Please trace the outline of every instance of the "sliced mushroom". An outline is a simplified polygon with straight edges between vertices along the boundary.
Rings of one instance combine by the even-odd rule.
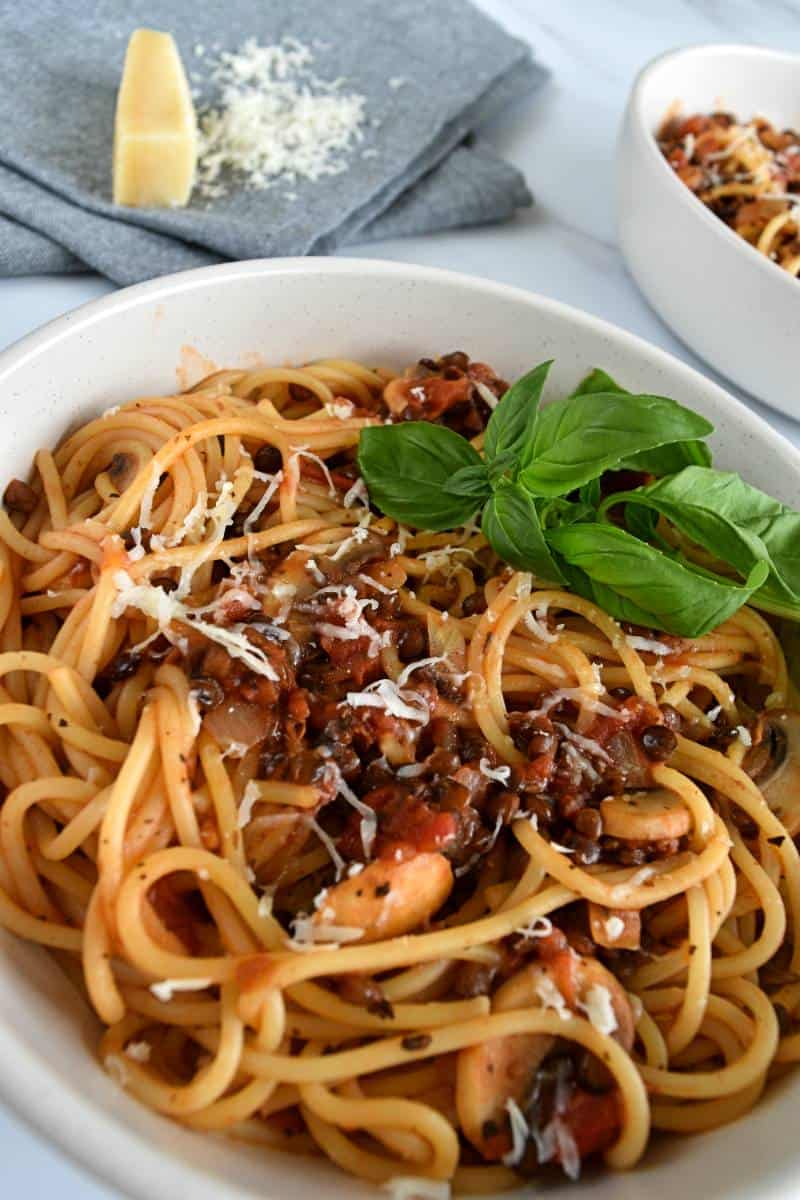
[[[523,1109],[532,1092],[539,1068],[556,1041],[551,1035],[520,1034],[487,1041],[460,1051],[457,1060],[456,1085],[456,1105],[463,1134],[488,1161],[497,1161],[509,1147],[506,1104],[512,1099]],[[634,1023],[630,1002],[622,985],[599,961],[566,951],[546,963],[534,963],[517,973],[498,990],[493,1001],[493,1012],[561,1005],[567,1010],[592,1017],[592,1005],[605,994],[616,1024],[611,1034],[628,1052],[633,1045]]]
[[[589,901],[588,910],[590,933],[593,941],[598,945],[613,949],[639,949],[641,934],[641,917],[639,911],[633,910],[610,909]]]
[[[691,815],[678,796],[665,789],[654,789],[649,791],[639,791],[608,798],[601,802],[600,811],[603,821],[603,831],[608,836],[624,840],[641,841],[651,841],[680,838],[688,833],[691,827]]]
[[[330,925],[351,927],[365,930],[359,942],[371,942],[399,936],[419,928],[438,910],[447,898],[453,885],[452,869],[447,859],[439,853],[420,853],[410,859],[399,862],[378,859],[370,864],[360,873],[342,881],[329,889],[322,904],[314,915],[313,924],[319,927]]]
[[[759,720],[761,738],[746,756],[743,765],[759,787],[769,807],[785,826],[792,838],[800,831],[800,712],[789,709],[764,711]]]

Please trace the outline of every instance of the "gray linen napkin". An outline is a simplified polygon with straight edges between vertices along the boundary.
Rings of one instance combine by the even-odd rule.
[[[345,243],[506,218],[531,199],[521,175],[482,145],[463,147],[464,138],[508,103],[542,83],[547,73],[532,61],[529,49],[464,0],[302,0],[214,0],[200,7],[192,0],[170,0],[169,5],[136,0],[105,0],[72,12],[58,0],[43,0],[28,6],[0,0],[0,215],[0,273],[27,272],[47,260],[52,270],[76,269],[81,262],[123,284],[222,259],[329,252]],[[367,132],[344,173],[315,182],[300,180],[259,193],[238,189],[213,202],[195,201],[185,210],[138,210],[114,206],[109,192],[114,103],[128,34],[140,25],[169,29],[175,35],[190,74],[202,73],[204,60],[194,55],[197,44],[234,49],[251,37],[264,44],[290,36],[314,47],[316,74],[325,79],[346,78],[346,88],[366,96]],[[199,103],[214,99],[214,89],[192,80],[203,89]]]

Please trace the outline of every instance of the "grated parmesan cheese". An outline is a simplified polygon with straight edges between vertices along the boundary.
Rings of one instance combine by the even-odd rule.
[[[507,765],[503,765],[493,768],[487,758],[484,757],[479,760],[479,772],[489,779],[501,783],[507,783],[511,773],[511,768]]]
[[[423,775],[427,769],[426,763],[412,763],[398,767],[396,772],[397,778],[414,778]]]
[[[229,757],[236,758],[242,758],[250,748],[248,744],[231,740],[221,752],[220,757],[223,760]]]
[[[139,525],[141,529],[149,529],[151,524],[152,512],[152,508],[156,492],[158,488],[161,475],[161,468],[159,463],[153,462],[151,469],[151,474],[149,482],[140,502],[140,520]]]
[[[544,1008],[554,1010],[562,1020],[566,1020],[572,1015],[563,994],[549,976],[544,974],[537,981],[535,985],[535,992]]]
[[[547,916],[534,916],[527,925],[516,929],[515,932],[527,939],[531,939],[549,936],[553,931],[552,921]]]
[[[324,409],[327,414],[340,420],[345,420],[352,416],[354,409],[354,405],[350,401],[340,398],[333,401],[325,402]]]
[[[403,719],[427,724],[429,717],[429,709],[424,697],[418,692],[407,690],[401,690],[397,683],[388,679],[381,679],[369,685],[362,692],[347,692],[344,702],[352,707],[367,707],[382,708],[390,715]]]
[[[327,482],[330,499],[336,499],[337,492],[329,469],[323,459],[318,455],[310,451],[306,445],[292,447],[289,462],[290,466],[299,458],[303,457],[313,462],[320,467]]]
[[[412,535],[411,531],[406,527],[398,523],[397,528],[397,539],[390,546],[390,559],[404,553],[408,542]]]
[[[151,1053],[151,1045],[145,1041],[131,1042],[125,1047],[124,1053],[127,1057],[135,1061],[142,1063],[149,1061]]]
[[[348,490],[345,494],[342,501],[344,507],[349,508],[359,502],[368,507],[369,500],[366,485],[363,478],[359,477]]]
[[[132,563],[140,560],[144,557],[146,552],[142,542],[142,531],[139,525],[131,528],[131,533],[134,543],[133,547],[127,551],[128,558]]]
[[[333,776],[335,783],[337,795],[341,797],[348,803],[361,815],[360,832],[365,858],[369,860],[377,831],[377,818],[373,809],[358,798],[346,782],[338,765],[331,763],[326,769],[328,774]]]
[[[616,941],[623,934],[625,927],[625,923],[619,916],[611,916],[604,922],[605,931],[609,941]]]
[[[242,526],[244,534],[248,534],[261,516],[264,510],[283,481],[284,476],[282,470],[278,470],[271,478],[255,472],[254,475],[267,482],[264,492],[252,510],[248,515]]]
[[[550,631],[543,622],[545,618],[546,610],[541,608],[536,611],[536,615],[530,611],[525,614],[524,619],[524,623],[527,629],[531,632],[540,640],[546,643],[553,643],[558,641],[558,634]]]
[[[111,610],[112,617],[120,617],[128,607],[134,607],[157,621],[161,632],[168,634],[170,624],[174,621],[183,621],[209,640],[223,646],[232,657],[240,659],[254,672],[274,681],[279,678],[264,652],[248,640],[243,631],[248,627],[235,624],[226,628],[214,625],[197,617],[198,610],[187,608],[177,597],[177,593],[167,593],[164,589],[145,583],[135,584],[128,573],[122,570],[115,573],[114,580],[117,590],[117,595]]]
[[[311,827],[328,852],[334,865],[336,873],[336,882],[340,879],[344,870],[345,866],[344,860],[338,852],[334,843],[330,836],[316,820],[313,816],[309,816],[308,820]]]
[[[353,585],[346,585],[341,596],[332,603],[333,614],[340,617],[344,622],[342,626],[329,621],[316,622],[315,631],[323,636],[346,641],[364,638],[368,640],[367,656],[371,658],[377,657],[381,649],[387,645],[390,637],[388,630],[381,634],[370,625],[364,616],[365,610],[378,608],[378,602],[371,598],[359,598]],[[321,591],[340,591],[341,584]],[[330,557],[335,562],[336,554]]]
[[[746,747],[748,748],[752,746],[752,737],[747,727],[743,725],[739,725],[735,731],[737,733],[739,741]]]
[[[509,1097],[506,1101],[505,1108],[509,1118],[512,1140],[512,1147],[502,1158],[503,1165],[513,1167],[518,1165],[522,1158],[530,1135],[530,1127],[517,1103],[513,1098]]]
[[[564,738],[572,745],[588,754],[593,755],[602,761],[608,763],[612,761],[606,750],[596,741],[578,733],[563,723],[555,722],[556,727]]]
[[[252,818],[254,805],[261,799],[261,793],[257,784],[254,780],[250,780],[246,785],[238,811],[237,822],[238,828],[245,828],[250,822]]]
[[[326,577],[320,569],[314,558],[308,558],[304,564],[304,568],[311,576],[315,583],[319,585],[324,585],[326,581]]]
[[[248,190],[266,190],[281,180],[293,185],[298,179],[314,181],[346,171],[349,152],[364,138],[365,96],[343,90],[344,80],[324,81],[313,73],[314,56],[310,48],[294,38],[285,38],[278,44],[260,45],[251,37],[235,52],[223,52],[211,68],[211,79],[220,88],[220,102],[200,114],[198,182],[199,193],[210,199],[227,194],[230,182],[226,175],[244,183]]]
[[[159,1000],[166,1003],[172,999],[175,992],[202,990],[210,986],[213,981],[207,978],[183,978],[179,979],[167,979],[151,984],[149,990]]]
[[[638,651],[640,650],[652,653],[659,656],[665,656],[674,653],[673,648],[665,643],[649,638],[637,635],[625,634],[625,642],[632,648]]]
[[[494,410],[499,402],[498,398],[485,383],[479,380],[473,380],[472,385],[490,409]]]
[[[386,586],[364,573],[359,573],[358,578],[360,581],[373,588],[379,592],[385,594],[393,594],[398,590]]]
[[[402,688],[407,683],[410,676],[414,671],[422,669],[426,667],[443,663],[448,661],[445,655],[424,658],[411,663],[406,666],[398,677],[397,682],[398,686]]]
[[[587,990],[584,1001],[577,1000],[577,1007],[586,1014],[591,1024],[601,1033],[610,1035],[619,1027],[614,1010],[609,989],[599,984],[594,984]]]
[[[359,927],[328,924],[314,924],[313,918],[306,916],[299,916],[291,922],[291,937],[286,940],[287,948],[300,952],[318,949],[336,949],[341,945],[356,941],[363,937],[365,930]]]
[[[549,694],[537,708],[530,711],[531,716],[544,715],[563,700],[573,700],[580,706],[604,716],[619,717],[619,711],[599,700],[598,696],[603,690],[601,685],[599,692],[596,688],[591,691],[586,688],[579,687],[569,688],[559,688]]]

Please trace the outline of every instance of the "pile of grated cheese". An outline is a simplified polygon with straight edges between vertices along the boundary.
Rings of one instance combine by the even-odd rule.
[[[313,181],[346,171],[348,152],[364,138],[365,96],[343,90],[344,80],[324,81],[313,73],[314,56],[310,47],[291,37],[273,45],[260,45],[251,37],[235,52],[222,52],[212,66],[210,77],[220,90],[219,104],[202,112],[199,121],[198,191],[209,200],[227,194],[232,184],[243,185],[248,190],[266,190],[278,182],[294,183],[299,179]]]

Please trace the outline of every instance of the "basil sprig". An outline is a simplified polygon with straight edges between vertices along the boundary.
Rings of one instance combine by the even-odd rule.
[[[482,456],[468,440],[443,426],[424,421],[369,427],[361,431],[357,460],[375,507],[404,524],[439,531],[461,525],[480,514],[482,532],[498,556],[516,568],[532,572],[540,583],[566,584],[617,618],[693,638],[715,627],[747,601],[786,618],[800,621],[800,515],[744,482],[738,475],[713,469],[705,439],[714,429],[706,419],[667,397],[628,393],[600,368],[592,371],[571,395],[539,408],[550,361],[535,367],[510,387],[487,421]],[[614,490],[622,470],[650,476],[642,487]],[[688,560],[692,547],[702,548],[719,569]]]

